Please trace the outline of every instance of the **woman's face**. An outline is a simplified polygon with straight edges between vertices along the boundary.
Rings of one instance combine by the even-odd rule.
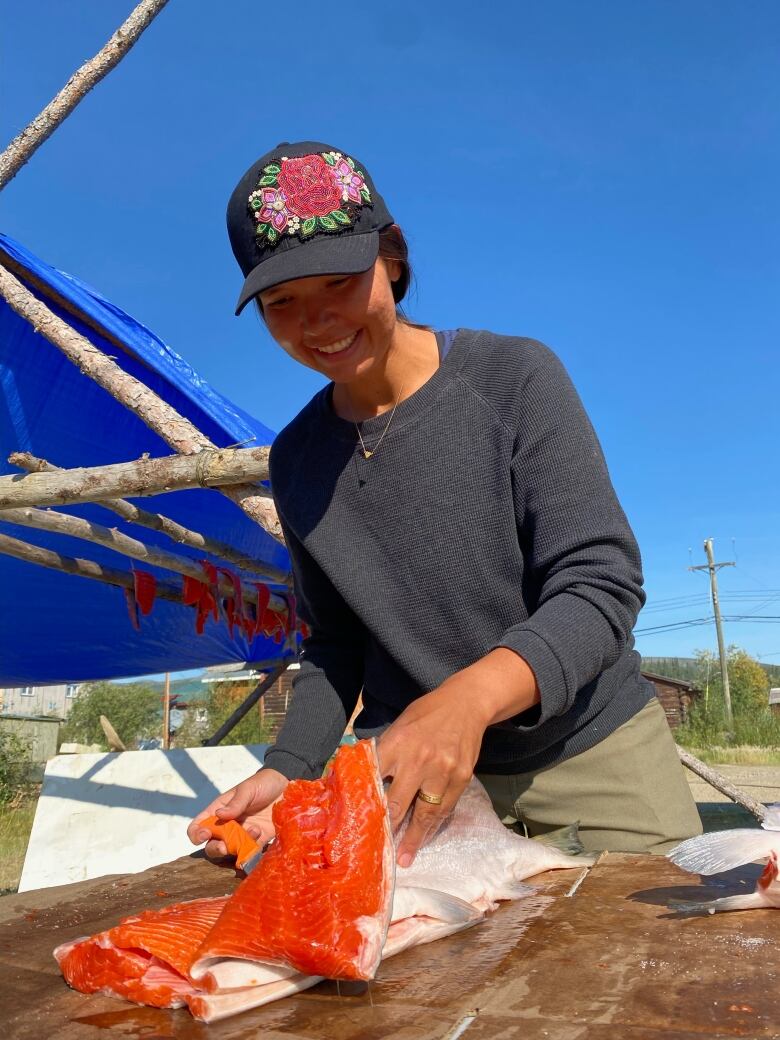
[[[390,346],[397,319],[391,279],[399,275],[397,262],[380,259],[366,273],[352,275],[331,275],[302,278],[283,283],[261,293],[259,297],[266,323],[272,336],[291,357],[337,383],[348,383],[369,373],[372,368],[385,357]]]

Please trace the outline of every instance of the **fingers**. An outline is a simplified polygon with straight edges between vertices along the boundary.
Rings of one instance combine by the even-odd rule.
[[[222,821],[237,819],[246,813],[250,807],[257,799],[257,785],[253,782],[255,778],[251,779],[240,784],[233,790],[232,796],[215,810],[215,815]]]
[[[211,831],[205,828],[199,826],[200,821],[214,815],[224,796],[224,794],[221,798],[214,801],[205,809],[196,816],[187,828],[187,835],[190,841],[195,845],[200,845],[207,841],[211,836]]]
[[[219,859],[227,857],[228,851],[225,843],[220,840],[208,840],[204,848],[204,851],[208,859]]]
[[[269,808],[282,794],[288,782],[287,778],[273,769],[263,769],[218,797],[194,818],[187,828],[188,837],[193,844],[199,845],[211,839],[211,832],[198,824],[209,816],[216,816],[222,822],[237,820],[244,825],[250,835],[257,840],[268,840],[275,834]],[[224,855],[226,851],[216,852],[216,845],[211,845],[215,855]]]
[[[461,791],[454,791],[451,784],[443,796],[435,796],[436,785],[431,781],[422,785],[422,790],[443,800],[438,804],[428,803],[415,796],[409,821],[398,846],[397,855],[398,865],[403,868],[410,866],[420,848],[433,837],[453,810]]]

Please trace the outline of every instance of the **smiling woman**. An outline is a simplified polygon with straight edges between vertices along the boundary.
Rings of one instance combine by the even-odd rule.
[[[197,821],[207,815],[241,819],[255,837],[269,837],[268,807],[292,778],[319,776],[362,696],[363,708],[354,725],[356,736],[377,738],[393,826],[412,811],[398,848],[398,863],[405,867],[452,810],[476,769],[501,817],[514,819],[531,834],[545,834],[578,820],[585,848],[661,852],[702,829],[654,688],[641,677],[631,632],[644,596],[639,551],[612,487],[600,447],[575,390],[557,358],[537,341],[463,329],[441,331],[408,322],[397,308],[410,282],[406,243],[362,162],[324,143],[283,143],[251,165],[228,203],[229,238],[245,279],[236,310],[257,299],[272,337],[296,360],[331,380],[275,439],[269,461],[273,493],[294,569],[298,610],[310,628],[285,723],[260,772],[212,802],[188,829],[193,842],[207,840]]]

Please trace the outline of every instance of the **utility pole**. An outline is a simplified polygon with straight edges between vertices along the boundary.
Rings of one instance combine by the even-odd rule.
[[[716,574],[720,568],[735,565],[734,561],[715,563],[713,549],[713,541],[710,537],[704,541],[704,547],[708,562],[707,565],[688,567],[692,571],[708,570],[710,578],[712,602],[718,643],[726,719],[729,730],[733,729],[733,720],[725,644],[724,643]]]
[[[163,702],[162,739],[162,747],[166,750],[170,748],[170,673],[166,671],[165,678]]]

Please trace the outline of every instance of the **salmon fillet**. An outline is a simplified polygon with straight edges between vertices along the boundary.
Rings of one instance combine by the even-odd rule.
[[[68,984],[85,993],[103,992],[158,1007],[180,1007],[202,994],[220,989],[218,968],[226,958],[238,958],[240,965],[231,967],[229,989],[269,985],[268,994],[291,991],[285,978],[308,976],[354,979],[372,979],[380,960],[392,909],[394,858],[392,837],[373,742],[341,747],[327,776],[321,781],[293,781],[273,811],[278,837],[253,873],[228,897],[194,900],[127,917],[105,932],[63,944],[53,951]]]
[[[277,837],[259,864],[234,893],[213,929],[206,935],[192,967],[195,975],[216,958],[240,958],[288,966],[302,973],[335,979],[366,980],[372,978],[379,964],[390,920],[394,880],[394,846],[373,742],[363,741],[340,749],[327,776],[319,781],[292,781],[272,813]]]
[[[194,953],[221,913],[228,900],[228,896],[185,902],[127,917],[113,928],[94,936],[62,944],[53,951],[67,983],[81,992],[115,994],[136,1002],[159,1007],[179,1007],[185,1004],[185,996],[196,992],[187,974]]]

